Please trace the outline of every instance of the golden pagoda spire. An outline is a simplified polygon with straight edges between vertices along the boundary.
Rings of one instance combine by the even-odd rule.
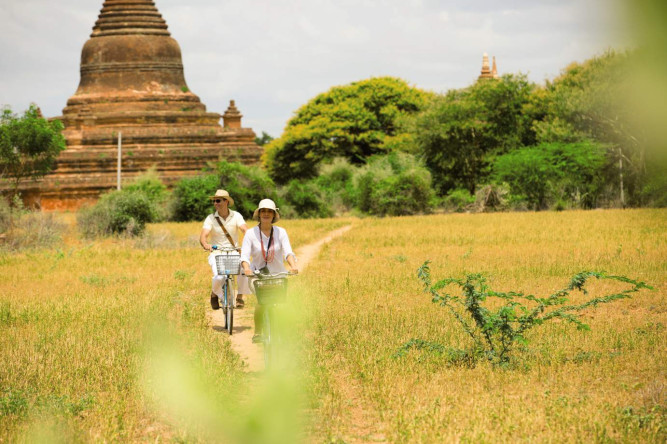
[[[492,78],[491,71],[489,64],[489,60],[488,55],[486,52],[483,55],[483,59],[481,72],[479,78],[480,79]]]

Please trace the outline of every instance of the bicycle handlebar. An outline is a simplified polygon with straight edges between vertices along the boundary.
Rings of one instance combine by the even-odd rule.
[[[280,272],[273,274],[262,274],[259,270],[255,270],[254,272],[254,276],[260,279],[272,279],[286,277],[290,276],[294,276],[298,274],[299,273],[292,270],[291,270],[284,272]]]
[[[236,252],[240,252],[240,248],[238,247],[221,247],[216,245],[212,245],[211,248],[213,250],[223,252],[229,252],[233,251]]]

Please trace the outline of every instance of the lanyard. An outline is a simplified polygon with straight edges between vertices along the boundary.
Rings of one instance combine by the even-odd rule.
[[[274,255],[274,250],[271,250],[273,237],[273,227],[271,227],[271,230],[268,243],[267,244],[267,248],[265,253],[262,237],[262,232],[258,225],[259,238],[261,246],[262,256],[266,264],[273,261]]]

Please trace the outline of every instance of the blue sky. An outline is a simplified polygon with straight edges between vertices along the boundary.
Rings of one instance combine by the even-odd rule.
[[[209,111],[223,113],[232,98],[244,116],[243,126],[278,137],[295,110],[316,95],[334,86],[368,78],[387,75],[399,77],[420,88],[440,92],[469,85],[479,74],[483,52],[496,56],[499,73],[524,73],[537,84],[554,77],[571,62],[585,60],[610,48],[623,49],[629,46],[618,0],[456,0],[452,1],[414,0],[155,0],[156,5],[181,47],[187,85],[206,104]],[[100,11],[104,0],[0,0],[0,106],[9,104],[15,112],[22,112],[32,102],[36,103],[47,117],[58,116],[78,86],[80,54]]]

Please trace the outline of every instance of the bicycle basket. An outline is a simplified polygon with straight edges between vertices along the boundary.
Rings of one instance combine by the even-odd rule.
[[[286,299],[287,289],[287,278],[269,278],[267,279],[258,279],[253,282],[257,299],[260,305],[267,305],[281,303]]]
[[[240,272],[240,254],[233,252],[225,254],[220,254],[215,256],[217,270],[219,275],[238,275]]]

